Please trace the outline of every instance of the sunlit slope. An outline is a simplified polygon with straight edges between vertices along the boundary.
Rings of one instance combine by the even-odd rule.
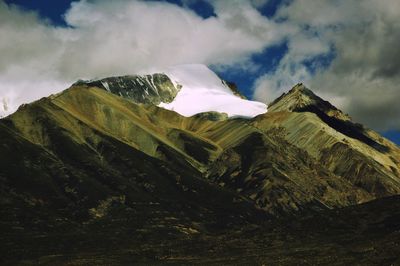
[[[161,161],[142,152],[127,142],[110,135],[91,124],[87,124],[54,104],[54,99],[45,99],[22,108],[15,115],[0,121],[0,210],[2,238],[21,238],[31,235],[39,235],[44,238],[49,234],[66,234],[70,237],[79,234],[85,225],[107,224],[107,230],[118,230],[121,223],[133,230],[133,236],[137,235],[136,230],[140,230],[140,234],[156,239],[160,234],[180,238],[190,234],[205,233],[215,227],[246,223],[261,215],[251,201],[227,189],[211,183],[204,179],[199,171],[183,160]],[[18,246],[18,242],[7,243],[4,239],[3,244],[16,251],[13,246]],[[89,90],[82,90],[81,93],[90,95]],[[170,156],[181,156],[176,153]],[[170,149],[171,154],[176,150]],[[20,256],[25,255],[22,250]]]
[[[74,86],[62,93],[23,107],[16,113],[2,122],[31,142],[41,147],[61,160],[68,160],[75,155],[81,162],[95,157],[101,164],[108,155],[118,160],[119,150],[105,149],[103,142],[105,137],[116,141],[156,159],[172,165],[183,172],[188,171],[199,175],[253,201],[257,206],[274,215],[293,213],[307,209],[333,208],[355,204],[374,198],[362,189],[355,188],[346,180],[329,172],[322,164],[313,162],[310,156],[274,133],[266,133],[252,125],[249,119],[227,119],[214,113],[201,114],[191,117],[184,117],[174,112],[151,105],[138,104],[95,87]],[[88,154],[82,155],[78,149],[84,149]]]
[[[337,175],[344,177],[356,186],[362,188],[378,197],[396,194],[400,193],[400,149],[394,144],[380,136],[376,133],[352,122],[349,117],[299,84],[289,92],[276,100],[270,105],[270,112],[256,118],[253,125],[265,132],[275,132],[279,134],[289,142],[310,154],[329,170]]]
[[[142,106],[97,88],[88,88],[77,86],[49,99],[44,99],[31,105],[21,108],[21,110],[10,117],[15,127],[34,143],[45,146],[49,145],[42,120],[50,119],[55,124],[67,132],[70,137],[80,144],[84,143],[90,147],[96,146],[97,139],[92,137],[92,133],[87,128],[93,129],[118,140],[153,157],[159,158],[170,157],[184,163],[186,162],[201,170],[203,162],[199,162],[195,152],[191,156],[187,154],[181,141],[189,143],[194,138],[190,138],[190,132],[182,132],[176,135],[176,129],[161,120],[153,120],[151,112]],[[211,143],[207,145],[202,145],[211,158],[219,148]],[[175,117],[175,113],[165,110]]]
[[[237,143],[243,138],[253,132],[258,130],[248,125],[248,120],[239,119],[215,121],[210,119],[205,115],[198,115],[188,118],[171,111],[151,105],[138,104],[96,88],[72,87],[72,88],[53,98],[51,102],[78,120],[109,135],[119,139],[146,153],[151,156],[168,160],[173,158],[167,158],[162,149],[167,147],[181,156],[180,160],[186,160],[194,166],[201,170],[220,155],[224,149]]]

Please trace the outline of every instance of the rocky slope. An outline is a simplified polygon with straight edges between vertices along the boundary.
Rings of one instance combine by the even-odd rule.
[[[107,91],[138,103],[153,104],[178,113],[186,117],[206,112],[218,112],[230,117],[244,117],[251,118],[267,111],[267,107],[264,103],[247,100],[238,90],[234,84],[220,79],[217,75],[206,66],[199,64],[189,64],[166,68],[155,74],[113,77],[96,80],[85,81],[81,80],[75,83],[74,86],[84,86],[101,88]]]
[[[362,188],[377,197],[399,194],[400,190],[400,149],[394,144],[370,130],[359,124],[354,123],[351,119],[329,103],[321,99],[304,86],[299,84],[286,94],[283,95],[269,105],[270,112],[263,117],[259,117],[254,121],[254,125],[265,132],[274,129],[279,129],[281,135],[290,143],[305,151],[335,174],[343,177],[358,187]]]
[[[399,236],[390,222],[398,216],[398,211],[387,212],[380,208],[387,203],[398,205],[398,198],[382,199],[371,205],[358,204],[386,196],[399,194],[399,148],[373,132],[353,123],[350,118],[300,85],[270,104],[269,112],[253,118],[228,118],[227,114],[207,112],[188,117],[157,106],[160,102],[173,101],[181,89],[167,75],[157,74],[150,76],[127,76],[88,82],[78,82],[64,92],[21,107],[12,115],[0,120],[0,199],[2,242],[3,260],[12,263],[23,260],[29,263],[91,263],[98,264],[146,262],[157,260],[187,263],[215,263],[242,262],[236,254],[245,254],[255,263],[269,261],[275,253],[282,257],[273,262],[292,264],[303,237],[300,231],[309,232],[303,254],[306,263],[314,253],[321,255],[314,262],[328,262],[329,249],[340,254],[341,239],[356,233],[353,241],[367,250],[357,257],[368,258],[374,254],[363,242],[375,239],[387,248],[384,258],[391,261],[393,244],[398,243]],[[365,222],[365,213],[374,210],[378,216]],[[288,241],[293,241],[287,253],[277,251]],[[387,229],[376,235],[374,230],[381,226]],[[315,232],[307,225],[320,223]],[[59,246],[54,246],[54,239],[61,239]],[[325,240],[326,230],[333,236]],[[348,262],[353,258],[351,254],[346,254]],[[357,228],[357,223],[365,225],[362,229]],[[109,250],[109,257],[100,254]],[[349,222],[349,227],[338,228]],[[110,238],[109,244],[101,243]]]
[[[94,87],[74,86],[65,92],[50,99],[45,99],[22,108],[18,112],[3,120],[3,124],[9,129],[56,156],[63,162],[71,142],[84,147],[74,148],[79,154],[68,155],[68,160],[78,160],[75,165],[82,165],[89,155],[83,157],[78,152],[84,148],[93,153],[92,157],[102,161],[109,151],[103,151],[103,138],[95,134],[98,132],[146,155],[178,167],[193,168],[203,178],[238,191],[242,195],[255,201],[257,206],[272,214],[295,212],[309,205],[308,209],[345,206],[362,202],[373,198],[372,194],[356,187],[347,180],[331,173],[321,164],[315,161],[305,152],[278,136],[263,132],[251,125],[250,120],[238,119],[217,121],[209,120],[200,115],[188,118],[152,105],[140,105]],[[62,135],[54,139],[54,131]]]
[[[174,86],[168,75],[161,73],[157,73],[152,75],[141,75],[112,77],[96,80],[87,80],[89,81],[80,80],[73,84],[73,86],[80,86],[85,85],[91,87],[97,87],[112,93],[131,100],[138,103],[144,103],[157,105],[163,102],[170,103],[176,96],[180,89],[180,86]]]

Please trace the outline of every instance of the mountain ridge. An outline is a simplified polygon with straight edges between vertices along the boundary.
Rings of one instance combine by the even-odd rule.
[[[398,181],[399,171],[399,148],[394,144],[386,140],[373,131],[353,122],[350,118],[328,102],[324,101],[302,85],[298,84],[286,94],[281,95],[278,99],[271,103],[269,107],[270,114],[264,116],[270,116],[274,123],[266,125],[261,119],[256,118],[255,124],[260,128],[267,127],[263,130],[274,128],[277,123],[286,134],[282,133],[286,140],[300,148],[306,150],[316,159],[320,161],[336,174],[350,178],[357,176],[357,182],[367,182],[368,190],[373,192],[372,183],[379,183],[379,179],[392,183],[386,188],[393,193],[398,193],[399,185]],[[365,157],[365,163],[354,163],[360,157]],[[391,190],[396,187],[395,191]]]
[[[179,163],[186,162],[200,172],[207,172],[207,168],[211,166],[227,150],[248,141],[244,146],[253,145],[261,147],[265,145],[270,148],[277,145],[257,129],[249,126],[248,121],[239,119],[217,122],[219,126],[215,127],[215,122],[198,120],[197,124],[190,118],[179,117],[178,123],[174,122],[168,122],[149,120],[150,114],[146,110],[149,106],[133,105],[126,102],[97,89],[77,86],[51,99],[44,99],[38,105],[42,106],[46,102],[50,104],[47,108],[54,117],[56,124],[64,125],[61,127],[72,136],[76,136],[75,141],[85,143],[87,137],[77,130],[81,123],[122,141],[134,148],[156,158],[167,158],[171,151],[177,156],[174,161]],[[23,134],[37,144],[47,146],[49,137],[43,134],[43,130],[39,129],[36,133],[30,131]],[[307,155],[296,156],[297,151],[293,148],[285,157],[293,157],[298,167],[302,164],[298,158],[307,157]],[[26,123],[32,123],[30,118],[26,121],[24,115],[22,122],[14,123],[18,130],[24,132]],[[252,175],[252,172],[246,172],[247,167],[238,171],[245,175]],[[284,153],[290,145],[284,142],[280,146],[287,145],[278,154]],[[11,117],[11,121],[21,121],[16,114]],[[170,118],[177,115],[168,111],[165,114]],[[78,119],[75,126],[71,126],[72,119]],[[313,200],[304,193],[306,201]],[[242,158],[252,156],[256,158],[261,155],[247,155]],[[262,180],[266,177],[270,174],[262,174]],[[275,190],[271,187],[267,195]],[[254,198],[265,197],[260,194]],[[264,153],[267,151],[262,149],[259,153]],[[293,177],[297,175],[305,177],[298,172]],[[170,151],[163,151],[167,146]],[[67,113],[58,115],[59,111]],[[206,125],[207,131],[201,128]],[[278,136],[275,140],[282,141]],[[27,114],[33,113],[27,109]],[[298,179],[302,182],[308,179]],[[119,122],[111,123],[114,119]],[[265,165],[263,159],[260,164]],[[238,153],[240,154],[246,151],[244,150]],[[262,170],[266,166],[260,166]],[[280,176],[279,171],[275,175]],[[282,176],[277,180],[284,178],[286,177]],[[18,120],[13,120],[14,116]],[[294,155],[289,155],[292,151]],[[158,113],[162,110],[158,109]],[[281,164],[277,161],[277,165]]]
[[[0,202],[2,214],[3,247],[19,248],[16,239],[26,239],[20,244],[26,248],[30,235],[43,236],[42,246],[49,249],[52,237],[64,236],[69,242],[81,232],[96,239],[103,239],[107,233],[96,232],[101,227],[121,235],[129,234],[137,237],[124,241],[137,251],[132,258],[143,258],[146,251],[140,243],[146,238],[158,256],[146,262],[173,256],[166,254],[164,248],[155,244],[161,239],[165,246],[187,242],[202,245],[209,240],[216,244],[227,238],[234,247],[246,234],[250,239],[240,252],[247,252],[258,243],[266,244],[250,232],[271,231],[272,237],[280,238],[286,233],[301,241],[296,231],[307,227],[307,221],[321,221],[335,232],[334,225],[327,221],[336,215],[347,215],[347,208],[354,208],[355,220],[363,221],[362,214],[366,208],[376,209],[383,202],[397,202],[396,198],[388,200],[381,198],[400,194],[399,148],[364,127],[358,133],[389,149],[379,149],[352,135],[342,133],[324,119],[319,112],[344,122],[353,130],[353,122],[337,109],[302,86],[298,86],[272,103],[268,111],[253,118],[232,117],[216,112],[206,112],[187,117],[158,106],[158,99],[140,102],[146,87],[123,83],[118,90],[107,89],[100,80],[91,84],[78,82],[63,92],[20,107],[17,112],[0,120]],[[163,77],[144,84],[159,89],[165,84],[170,92],[172,82]],[[50,253],[32,248],[33,252],[25,251],[28,260]],[[95,242],[78,239],[84,249],[97,250]],[[323,230],[318,229],[315,237],[324,243]],[[342,237],[349,237],[356,229],[348,227]],[[132,89],[132,93],[118,93],[125,85]],[[176,249],[177,254],[193,254],[181,248]],[[367,207],[359,204],[373,200],[378,202]],[[384,237],[382,244],[389,247],[391,242]],[[114,235],[112,243],[123,243]],[[252,256],[262,258],[262,254],[255,252]],[[383,217],[397,217],[397,212]],[[71,253],[82,254],[68,247]],[[335,239],[331,240],[334,246],[338,245]],[[175,239],[168,243],[167,236]],[[368,227],[375,228],[373,224],[367,223]],[[280,244],[271,243],[276,249]],[[284,255],[293,258],[293,253]],[[288,226],[276,225],[282,222]]]

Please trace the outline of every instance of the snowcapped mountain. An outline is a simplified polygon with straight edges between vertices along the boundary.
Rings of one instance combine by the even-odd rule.
[[[190,64],[188,65],[181,65],[159,70],[154,74],[113,77],[98,80],[82,81],[78,81],[73,85],[85,85],[102,88],[119,96],[133,100],[139,103],[150,103],[166,109],[174,111],[182,115],[187,117],[206,112],[214,112],[225,113],[230,117],[236,117],[251,118],[267,112],[267,105],[263,103],[244,99],[238,96],[225,81],[221,80],[218,76],[205,65],[197,64]]]
[[[174,100],[170,103],[162,103],[158,106],[175,111],[180,114],[186,116],[192,116],[199,113],[214,111],[222,113],[226,113],[229,117],[242,117],[251,118],[263,113],[267,112],[267,107],[264,103],[246,100],[236,96],[226,83],[220,79],[217,75],[204,65],[195,64],[191,65],[184,65],[168,68],[165,72],[172,81],[175,87],[181,87],[181,88]]]

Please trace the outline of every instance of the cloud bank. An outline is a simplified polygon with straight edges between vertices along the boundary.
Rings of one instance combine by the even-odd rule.
[[[214,9],[215,16],[203,18],[187,7],[198,0],[182,0],[183,7],[160,1],[118,0],[114,1],[98,0],[74,2],[64,15],[67,27],[57,27],[32,12],[21,10],[0,0],[0,116],[14,111],[19,105],[62,90],[77,79],[101,77],[146,72],[172,65],[191,63],[201,63],[224,69],[243,69],[254,76],[254,97],[258,100],[269,102],[298,82],[302,82],[322,96],[347,112],[357,120],[377,130],[400,129],[400,106],[397,102],[400,97],[400,51],[398,47],[400,40],[400,7],[397,0],[350,0],[318,1],[306,0],[284,1],[273,17],[263,16],[260,10],[272,0],[206,0]],[[252,55],[261,53],[267,49],[286,42],[288,49],[275,68],[264,74],[253,70],[258,67],[252,60]]]
[[[239,64],[244,66],[249,63],[248,59],[251,54],[262,51],[266,46],[274,44],[284,35],[279,32],[279,26],[261,15],[249,4],[237,4],[238,9],[227,12],[221,10],[220,16],[204,19],[190,9],[163,2],[145,1],[86,1],[74,2],[65,15],[65,21],[70,27],[54,27],[33,13],[23,11],[14,6],[0,2],[0,52],[2,59],[0,63],[0,95],[7,104],[0,104],[0,111],[12,112],[18,105],[64,89],[72,82],[80,78],[90,78],[150,71],[162,67],[193,62],[211,65],[230,65]]]
[[[297,0],[277,11],[275,19],[297,28],[294,34],[288,36],[288,52],[280,62],[279,66],[272,72],[259,77],[255,85],[255,97],[264,100],[274,98],[296,82],[303,82],[319,94],[347,112],[356,120],[378,130],[400,129],[400,106],[398,102],[400,98],[400,6],[397,0],[385,0],[381,1],[367,0],[347,0],[325,1]],[[330,58],[328,66],[324,65],[327,58]]]

